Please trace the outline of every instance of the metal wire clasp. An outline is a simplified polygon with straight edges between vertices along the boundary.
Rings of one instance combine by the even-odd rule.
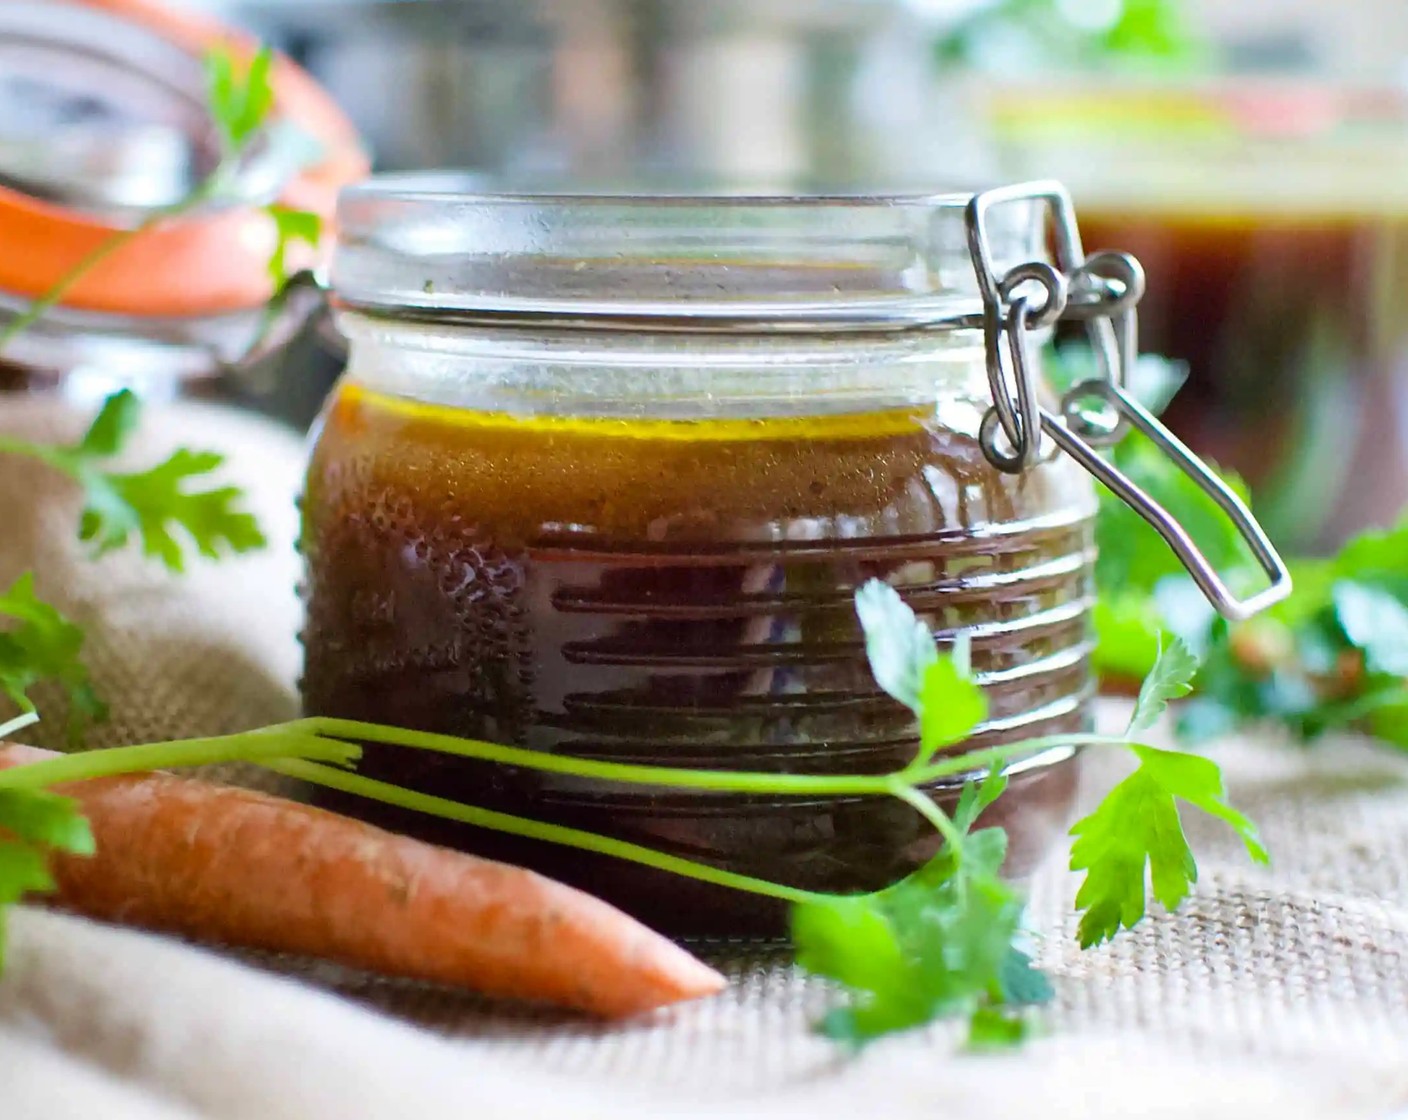
[[[1009,474],[1024,471],[1040,461],[1043,433],[1149,522],[1174,551],[1200,589],[1223,616],[1237,622],[1288,596],[1292,583],[1285,564],[1244,502],[1197,456],[1127,392],[1124,385],[1138,353],[1136,306],[1144,291],[1144,271],[1131,255],[1109,251],[1085,257],[1069,192],[1057,182],[1038,182],[1009,186],[977,194],[967,204],[967,239],[982,299],[987,371],[994,401],[979,431],[981,447],[992,466]],[[1228,515],[1270,582],[1263,590],[1241,599],[1229,587],[1182,525],[1160,504],[1097,451],[1119,441],[1133,426],[1163,451]],[[1099,365],[1099,376],[1071,387],[1061,400],[1059,415],[1040,406],[1033,367],[1031,334],[1062,319],[1083,320]],[[997,275],[988,237],[988,213],[996,206],[1017,202],[1043,202],[1050,214],[1054,264],[1036,260]]]

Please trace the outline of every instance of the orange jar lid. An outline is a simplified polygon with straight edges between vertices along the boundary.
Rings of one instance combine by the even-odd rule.
[[[0,5],[0,247],[0,293],[33,300],[49,292],[110,238],[184,197],[218,162],[215,132],[206,110],[203,56],[213,46],[224,45],[238,58],[251,58],[258,43],[207,17],[154,0],[21,0]],[[247,310],[265,302],[273,292],[267,266],[276,231],[259,204],[275,200],[331,219],[339,190],[367,174],[369,163],[352,125],[323,90],[294,63],[279,57],[274,65],[274,121],[285,122],[317,144],[314,161],[281,174],[277,165],[251,167],[249,182],[239,184],[248,198],[157,223],[97,265],[63,298],[64,307],[141,317],[192,317]]]

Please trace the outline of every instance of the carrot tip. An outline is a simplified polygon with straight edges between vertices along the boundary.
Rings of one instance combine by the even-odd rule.
[[[672,990],[670,1002],[680,1002],[714,995],[724,990],[728,984],[727,978],[715,969],[701,961],[683,948],[672,944],[674,951],[667,960],[661,961],[661,974],[669,979],[669,986]]]

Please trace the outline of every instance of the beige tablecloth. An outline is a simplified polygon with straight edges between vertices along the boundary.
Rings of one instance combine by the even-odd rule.
[[[644,1021],[614,1027],[295,962],[245,963],[152,937],[28,909],[16,914],[0,998],[0,1118],[26,1120],[75,1117],[342,1120],[527,1117],[880,1115],[966,1117],[1377,1116],[1408,1102],[1408,759],[1369,742],[1340,738],[1310,751],[1249,735],[1218,747],[1236,802],[1259,820],[1277,861],[1271,870],[1251,868],[1227,832],[1199,821],[1191,828],[1204,873],[1195,896],[1178,916],[1158,914],[1113,946],[1083,954],[1073,943],[1072,884],[1058,853],[1034,881],[1032,910],[1058,998],[1046,1017],[1047,1035],[1016,1056],[961,1055],[952,1029],[939,1027],[877,1045],[858,1058],[840,1052],[809,1029],[835,994],[793,971],[782,954],[739,944],[707,947],[735,978],[726,995]],[[0,459],[0,581],[35,566],[44,592],[66,603],[93,631],[92,663],[117,717],[96,742],[220,731],[276,720],[291,711],[296,664],[292,496],[301,441],[249,420],[191,407],[152,415],[143,454],[175,441],[234,450],[233,474],[248,488],[275,541],[268,554],[198,571],[176,585],[125,553],[91,567],[71,544],[72,504],[41,471]],[[0,427],[53,434],[79,422],[46,405],[0,400]],[[1110,781],[1108,763],[1094,762],[1085,776],[1095,792]]]

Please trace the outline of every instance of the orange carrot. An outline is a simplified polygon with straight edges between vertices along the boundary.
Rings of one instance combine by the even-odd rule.
[[[598,899],[527,870],[436,847],[318,809],[254,792],[158,773],[76,782],[56,790],[77,800],[90,821],[98,849],[94,858],[55,857],[58,904],[84,915],[224,944],[322,958],[383,973],[471,988],[493,995],[546,1001],[608,1017],[625,1016],[719,991],[724,978],[681,948]],[[0,748],[0,769],[55,757],[47,751],[13,745]]]

